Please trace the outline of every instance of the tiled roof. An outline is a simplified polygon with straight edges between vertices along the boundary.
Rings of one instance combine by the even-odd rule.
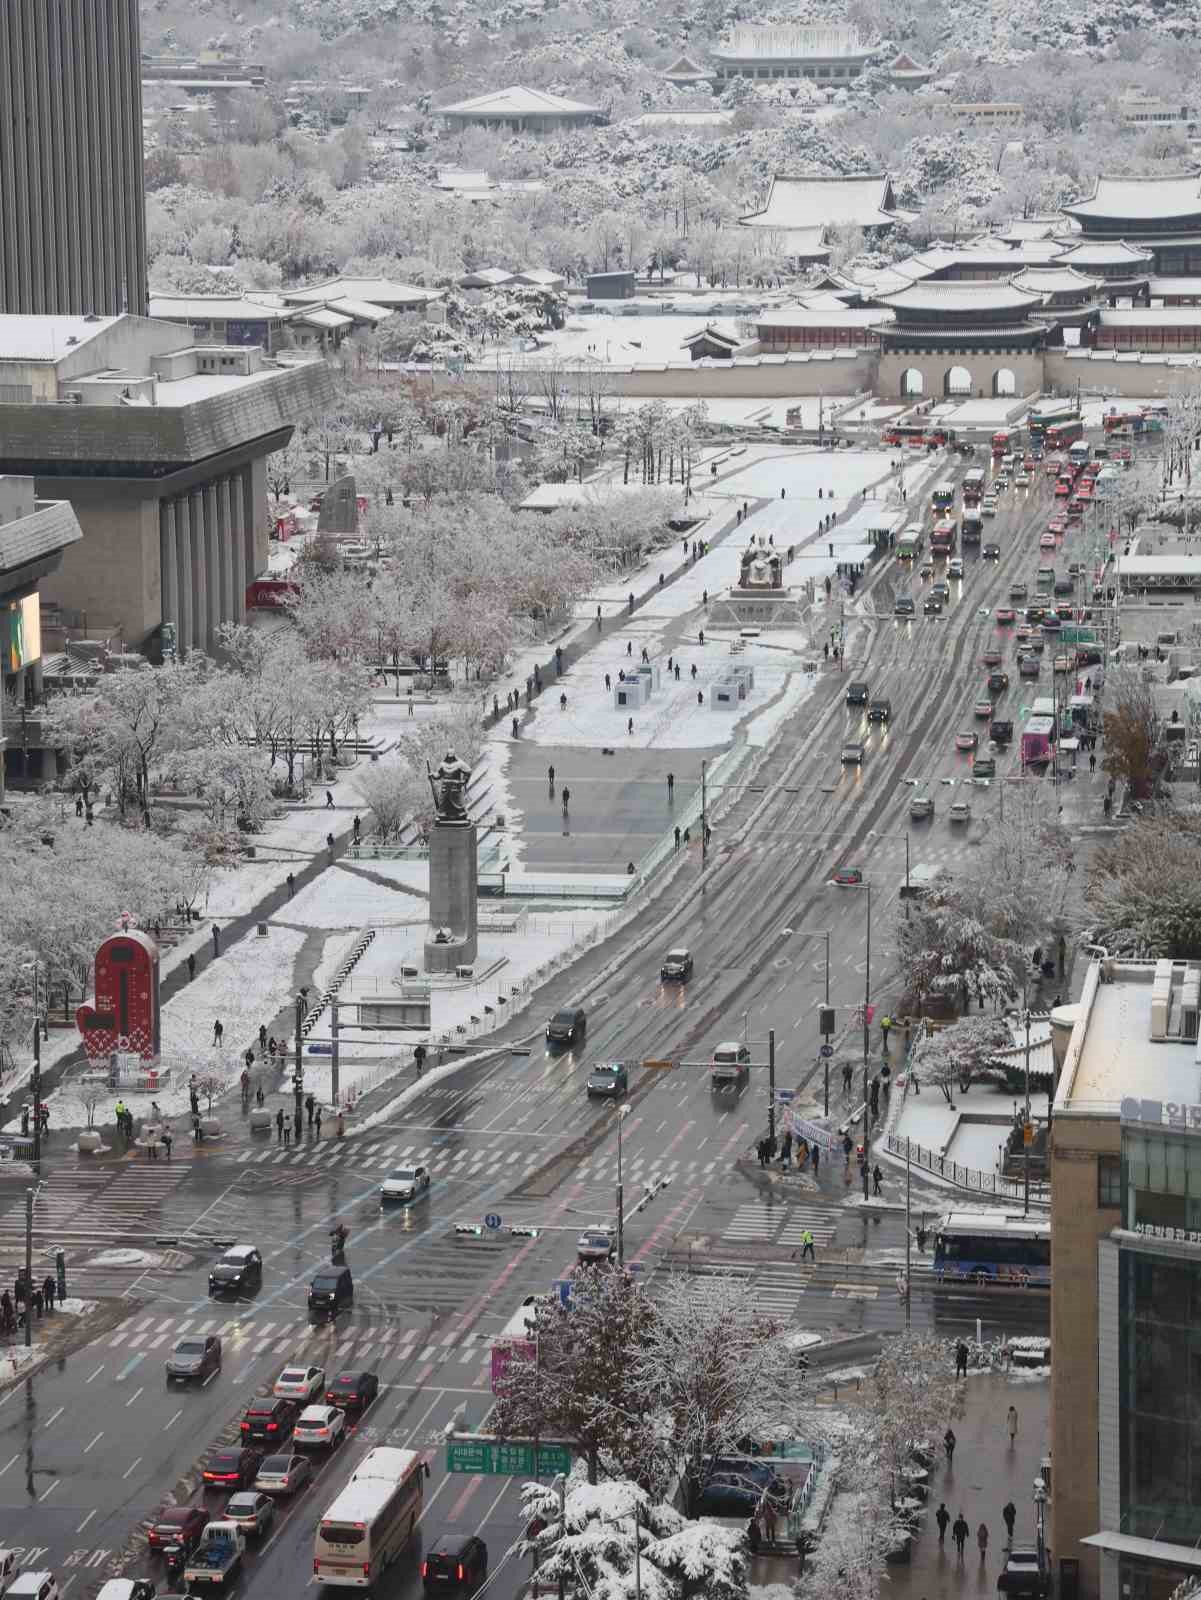
[[[1062,207],[1068,214],[1082,218],[1146,220],[1191,217],[1201,215],[1201,172],[1168,176],[1114,177],[1099,176],[1092,194],[1087,199]]]
[[[891,201],[891,185],[886,173],[840,178],[774,175],[764,209],[740,218],[742,223],[753,226],[803,230],[840,225],[871,227],[892,226],[896,218],[885,208]]]
[[[594,114],[600,111],[598,107],[565,98],[545,91],[515,86],[503,90],[486,93],[451,105],[435,108],[435,115],[494,116],[499,118],[529,115],[557,115],[562,116]]]
[[[1034,308],[1039,296],[1017,288],[1005,279],[988,282],[930,282],[916,283],[903,290],[880,297],[882,303],[893,306],[902,314],[906,311],[926,311],[950,314],[965,312],[996,312]]]

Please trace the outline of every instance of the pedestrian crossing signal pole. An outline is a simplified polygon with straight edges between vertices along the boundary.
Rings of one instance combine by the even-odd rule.
[[[774,1139],[775,1135],[775,1114],[776,1092],[775,1061],[775,1029],[770,1029],[768,1035],[769,1106],[768,1111],[768,1128],[769,1138]]]

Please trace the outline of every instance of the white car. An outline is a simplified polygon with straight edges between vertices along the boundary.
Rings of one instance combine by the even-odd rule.
[[[428,1169],[423,1166],[408,1166],[395,1169],[387,1174],[380,1186],[381,1201],[415,1201],[428,1192],[430,1184],[430,1175]]]
[[[275,1397],[291,1399],[306,1402],[323,1392],[325,1385],[325,1372],[322,1367],[314,1366],[286,1366],[274,1384],[272,1392]]]
[[[965,824],[971,822],[971,808],[968,802],[960,800],[952,803],[949,809],[949,819],[952,824]]]
[[[1025,471],[1017,472],[1014,482],[1017,487],[1028,487],[1031,481],[1030,477]]]
[[[955,557],[948,560],[947,573],[948,578],[962,578],[964,575],[964,564],[961,558]]]
[[[293,1442],[298,1445],[307,1445],[331,1448],[338,1443],[345,1429],[345,1414],[338,1408],[323,1404],[310,1406],[303,1410],[294,1427]]]

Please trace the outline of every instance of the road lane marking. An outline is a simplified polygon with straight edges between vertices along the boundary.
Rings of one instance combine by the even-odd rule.
[[[15,1454],[5,1465],[3,1468],[0,1468],[0,1476],[7,1472],[17,1461],[19,1458],[19,1454]]]
[[[61,1406],[58,1410],[53,1413],[47,1420],[44,1426],[49,1428],[65,1410],[65,1406]]]
[[[123,1475],[123,1479],[128,1479],[133,1472],[140,1464],[143,1458],[138,1456]]]
[[[60,1480],[56,1478],[51,1483],[38,1497],[39,1503],[45,1500],[53,1490],[59,1486]]]
[[[183,1408],[180,1408],[169,1421],[165,1426],[163,1431],[169,1431],[173,1425],[183,1413]]]
[[[89,1453],[91,1450],[99,1441],[103,1436],[103,1431],[102,1429],[85,1448],[82,1453]]]
[[[86,1381],[87,1383],[91,1383],[99,1374],[105,1370],[105,1364],[100,1364]]]
[[[93,1508],[84,1519],[75,1531],[77,1536],[81,1534],[91,1521],[97,1514],[97,1508]]]
[[[144,1391],[144,1386],[140,1386],[138,1390],[134,1392],[126,1403],[127,1408],[133,1404]]]

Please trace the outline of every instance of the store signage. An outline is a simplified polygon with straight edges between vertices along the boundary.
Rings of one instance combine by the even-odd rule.
[[[1169,1226],[1144,1223],[1137,1223],[1133,1231],[1144,1237],[1201,1245],[1201,1232]]]
[[[1201,1132],[1201,1104],[1171,1102],[1127,1096],[1121,1100],[1120,1114],[1123,1121]]]

